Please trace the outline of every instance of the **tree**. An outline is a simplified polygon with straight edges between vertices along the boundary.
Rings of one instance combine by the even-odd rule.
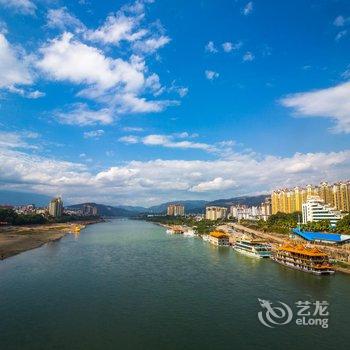
[[[336,226],[336,230],[339,232],[346,233],[350,233],[350,214],[347,215],[343,217],[343,218],[339,220]]]

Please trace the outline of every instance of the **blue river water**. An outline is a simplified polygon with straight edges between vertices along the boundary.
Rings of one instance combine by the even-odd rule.
[[[350,276],[338,273],[333,276],[319,277],[288,269],[268,260],[259,260],[241,255],[230,248],[217,248],[200,239],[166,234],[164,228],[147,222],[121,219],[89,226],[77,237],[68,235],[59,241],[5,260],[0,262],[0,350],[33,349],[196,349],[348,349],[350,342]],[[317,318],[327,319],[328,327],[323,329],[320,325],[297,325],[298,301],[314,303],[325,301],[329,303],[314,315],[305,316],[304,322]],[[261,306],[258,299],[272,301],[274,316]],[[311,304],[309,309],[303,312],[316,312],[315,305]],[[286,324],[281,324],[287,319],[290,311],[293,318]],[[267,326],[263,325],[258,318],[259,311]],[[286,311],[286,318],[279,317]],[[269,322],[268,315],[275,323]]]

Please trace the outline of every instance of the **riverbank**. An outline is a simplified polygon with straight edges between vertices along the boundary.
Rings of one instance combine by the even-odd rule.
[[[339,261],[339,263],[334,263],[334,268],[335,270],[343,273],[350,274],[350,247],[347,245],[336,246],[320,244],[311,243],[309,242],[308,244],[319,249],[328,255],[332,260]],[[255,237],[261,238],[273,244],[291,243],[295,243],[296,239],[292,239],[287,235],[270,232],[263,232],[246,227],[236,223],[231,225],[235,230],[246,233]],[[301,240],[298,240],[298,243],[305,244],[305,241]]]
[[[61,223],[25,226],[4,226],[0,227],[0,260],[3,260],[7,258],[29,250],[37,248],[47,243],[58,241],[68,233],[72,233],[75,229],[75,227],[83,227],[86,225],[95,224],[104,220],[94,220],[92,221],[83,221],[67,223]]]

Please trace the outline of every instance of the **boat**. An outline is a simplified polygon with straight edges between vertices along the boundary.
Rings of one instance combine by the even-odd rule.
[[[235,243],[233,247],[236,251],[248,256],[259,258],[269,258],[271,255],[271,249],[269,245],[262,241],[255,240],[244,238],[242,238]]]
[[[183,232],[183,235],[189,237],[195,237],[195,231],[192,229],[188,229],[188,230]]]
[[[166,232],[168,234],[173,234],[174,233],[172,229],[167,229]]]
[[[274,251],[271,257],[272,260],[282,265],[305,272],[314,274],[319,275],[330,275],[335,273],[327,255],[318,249],[309,247],[303,245],[283,244]]]

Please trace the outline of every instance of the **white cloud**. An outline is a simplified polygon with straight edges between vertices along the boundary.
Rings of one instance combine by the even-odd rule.
[[[123,130],[129,132],[140,132],[144,131],[144,129],[140,127],[123,127]]]
[[[248,15],[253,11],[253,2],[251,1],[249,2],[245,5],[245,6],[242,11],[243,15],[247,16]]]
[[[335,38],[336,41],[338,41],[342,39],[343,37],[347,35],[347,30],[343,30],[339,32],[338,33]]]
[[[205,73],[206,78],[209,80],[213,80],[219,77],[219,73],[211,70],[206,70]]]
[[[33,83],[33,77],[30,71],[29,66],[29,58],[21,50],[10,45],[4,35],[0,33],[0,88],[11,90],[17,93],[25,92],[15,86],[20,85],[29,85]]]
[[[30,140],[35,139],[39,137],[39,134],[34,132],[26,131],[12,132],[4,131],[0,131],[0,149],[15,149],[20,148],[31,149],[35,149],[38,147],[27,142]]]
[[[132,57],[130,63],[121,59],[113,59],[105,56],[102,51],[94,47],[89,46],[74,39],[72,33],[64,33],[62,36],[53,40],[39,50],[42,55],[41,59],[38,61],[37,66],[50,77],[57,80],[65,80],[79,84],[83,83],[96,86],[102,90],[106,90],[120,84],[125,85],[125,90],[136,91],[140,89],[144,83],[144,79],[143,72],[145,68],[143,61],[136,57]]]
[[[68,12],[67,7],[63,7],[56,9],[49,9],[47,13],[47,27],[52,28],[57,28],[63,31],[68,30],[73,30],[79,32],[85,31],[86,29],[85,25],[76,17]]]
[[[90,109],[87,104],[81,103],[77,103],[72,105],[66,110],[55,111],[53,114],[58,121],[63,124],[76,125],[83,126],[87,125],[104,124],[111,124],[114,120],[113,116],[113,112],[108,108],[104,108],[97,110]]]
[[[208,52],[213,53],[217,53],[218,51],[213,41],[209,41],[205,47],[205,50]]]
[[[95,30],[88,30],[85,35],[86,38],[93,41],[97,41],[101,42],[105,44],[111,44],[118,45],[122,40],[129,41],[135,41],[143,38],[147,34],[147,30],[141,29],[137,29],[141,20],[143,16],[132,17],[128,17],[122,12],[118,12],[117,14],[109,15],[105,22],[102,26]]]
[[[162,35],[163,36],[149,38],[144,40],[140,40],[136,42],[135,42],[133,46],[134,50],[139,51],[143,53],[153,53],[164,46],[169,43],[171,39],[169,37]]]
[[[97,140],[98,139],[102,136],[103,136],[105,132],[103,131],[105,130],[99,129],[98,130],[94,130],[86,132],[84,132],[84,138],[89,139],[93,139]]]
[[[243,58],[242,58],[244,62],[248,62],[253,61],[255,57],[254,56],[251,52],[247,51],[249,52],[246,52],[243,56]]]
[[[337,16],[334,21],[333,24],[338,27],[344,26],[345,22],[345,18],[344,17],[340,15],[341,16]]]
[[[242,47],[243,43],[239,41],[240,42],[235,43],[229,42],[224,42],[222,45],[224,52],[226,52],[228,53],[235,50],[239,50]]]
[[[262,156],[262,155],[232,153],[229,159],[218,159],[209,161],[197,160],[170,160],[132,161],[98,171],[93,172],[84,165],[79,163],[67,162],[50,158],[35,156],[6,147],[0,147],[0,182],[8,188],[33,191],[41,193],[52,194],[62,193],[64,200],[72,202],[95,201],[110,204],[126,203],[133,204],[152,204],[170,200],[196,198],[214,199],[239,195],[245,195],[270,191],[275,188],[316,183],[322,180],[334,181],[347,178],[350,164],[350,150],[326,153],[309,153],[305,154],[297,153],[289,157]],[[152,203],[147,202],[152,198]]]
[[[195,142],[182,139],[189,138],[193,138],[199,136],[196,134],[190,134],[186,132],[175,134],[170,135],[158,134],[154,134],[148,135],[144,137],[139,137],[132,135],[122,137],[118,140],[124,143],[132,144],[141,143],[147,146],[159,146],[167,148],[184,149],[197,149],[205,151],[210,153],[219,152],[219,149],[215,146],[204,143],[199,142]]]
[[[36,10],[36,6],[32,1],[28,0],[0,0],[0,5],[11,9],[15,11],[16,12],[23,14],[32,15],[34,14]]]
[[[161,100],[163,101],[149,100],[140,96],[146,89],[150,89],[155,95],[162,89],[158,75],[152,73],[147,78],[148,68],[143,58],[132,54],[128,62],[119,58],[115,59],[105,56],[102,50],[87,45],[74,38],[73,34],[69,33],[65,33],[52,41],[40,48],[41,58],[36,65],[46,74],[48,78],[61,81],[68,81],[79,85],[84,84],[88,87],[79,92],[79,96],[86,97],[107,104],[109,109],[116,110],[117,113],[140,113],[159,112],[170,105],[176,105],[178,101]]]
[[[131,135],[127,135],[129,136],[124,136],[119,138],[118,140],[121,142],[125,143],[126,144],[134,144],[139,143],[139,137]]]
[[[235,180],[226,179],[226,180],[221,177],[218,177],[214,179],[209,181],[199,183],[198,185],[193,186],[189,191],[198,192],[220,191],[226,189],[233,188],[235,184]]]
[[[350,133],[350,82],[346,82],[333,87],[314,91],[292,94],[282,99],[281,102],[285,107],[293,108],[296,113],[302,116],[311,117],[322,117],[329,118],[335,121],[335,125],[332,129],[333,132],[338,133]]]

